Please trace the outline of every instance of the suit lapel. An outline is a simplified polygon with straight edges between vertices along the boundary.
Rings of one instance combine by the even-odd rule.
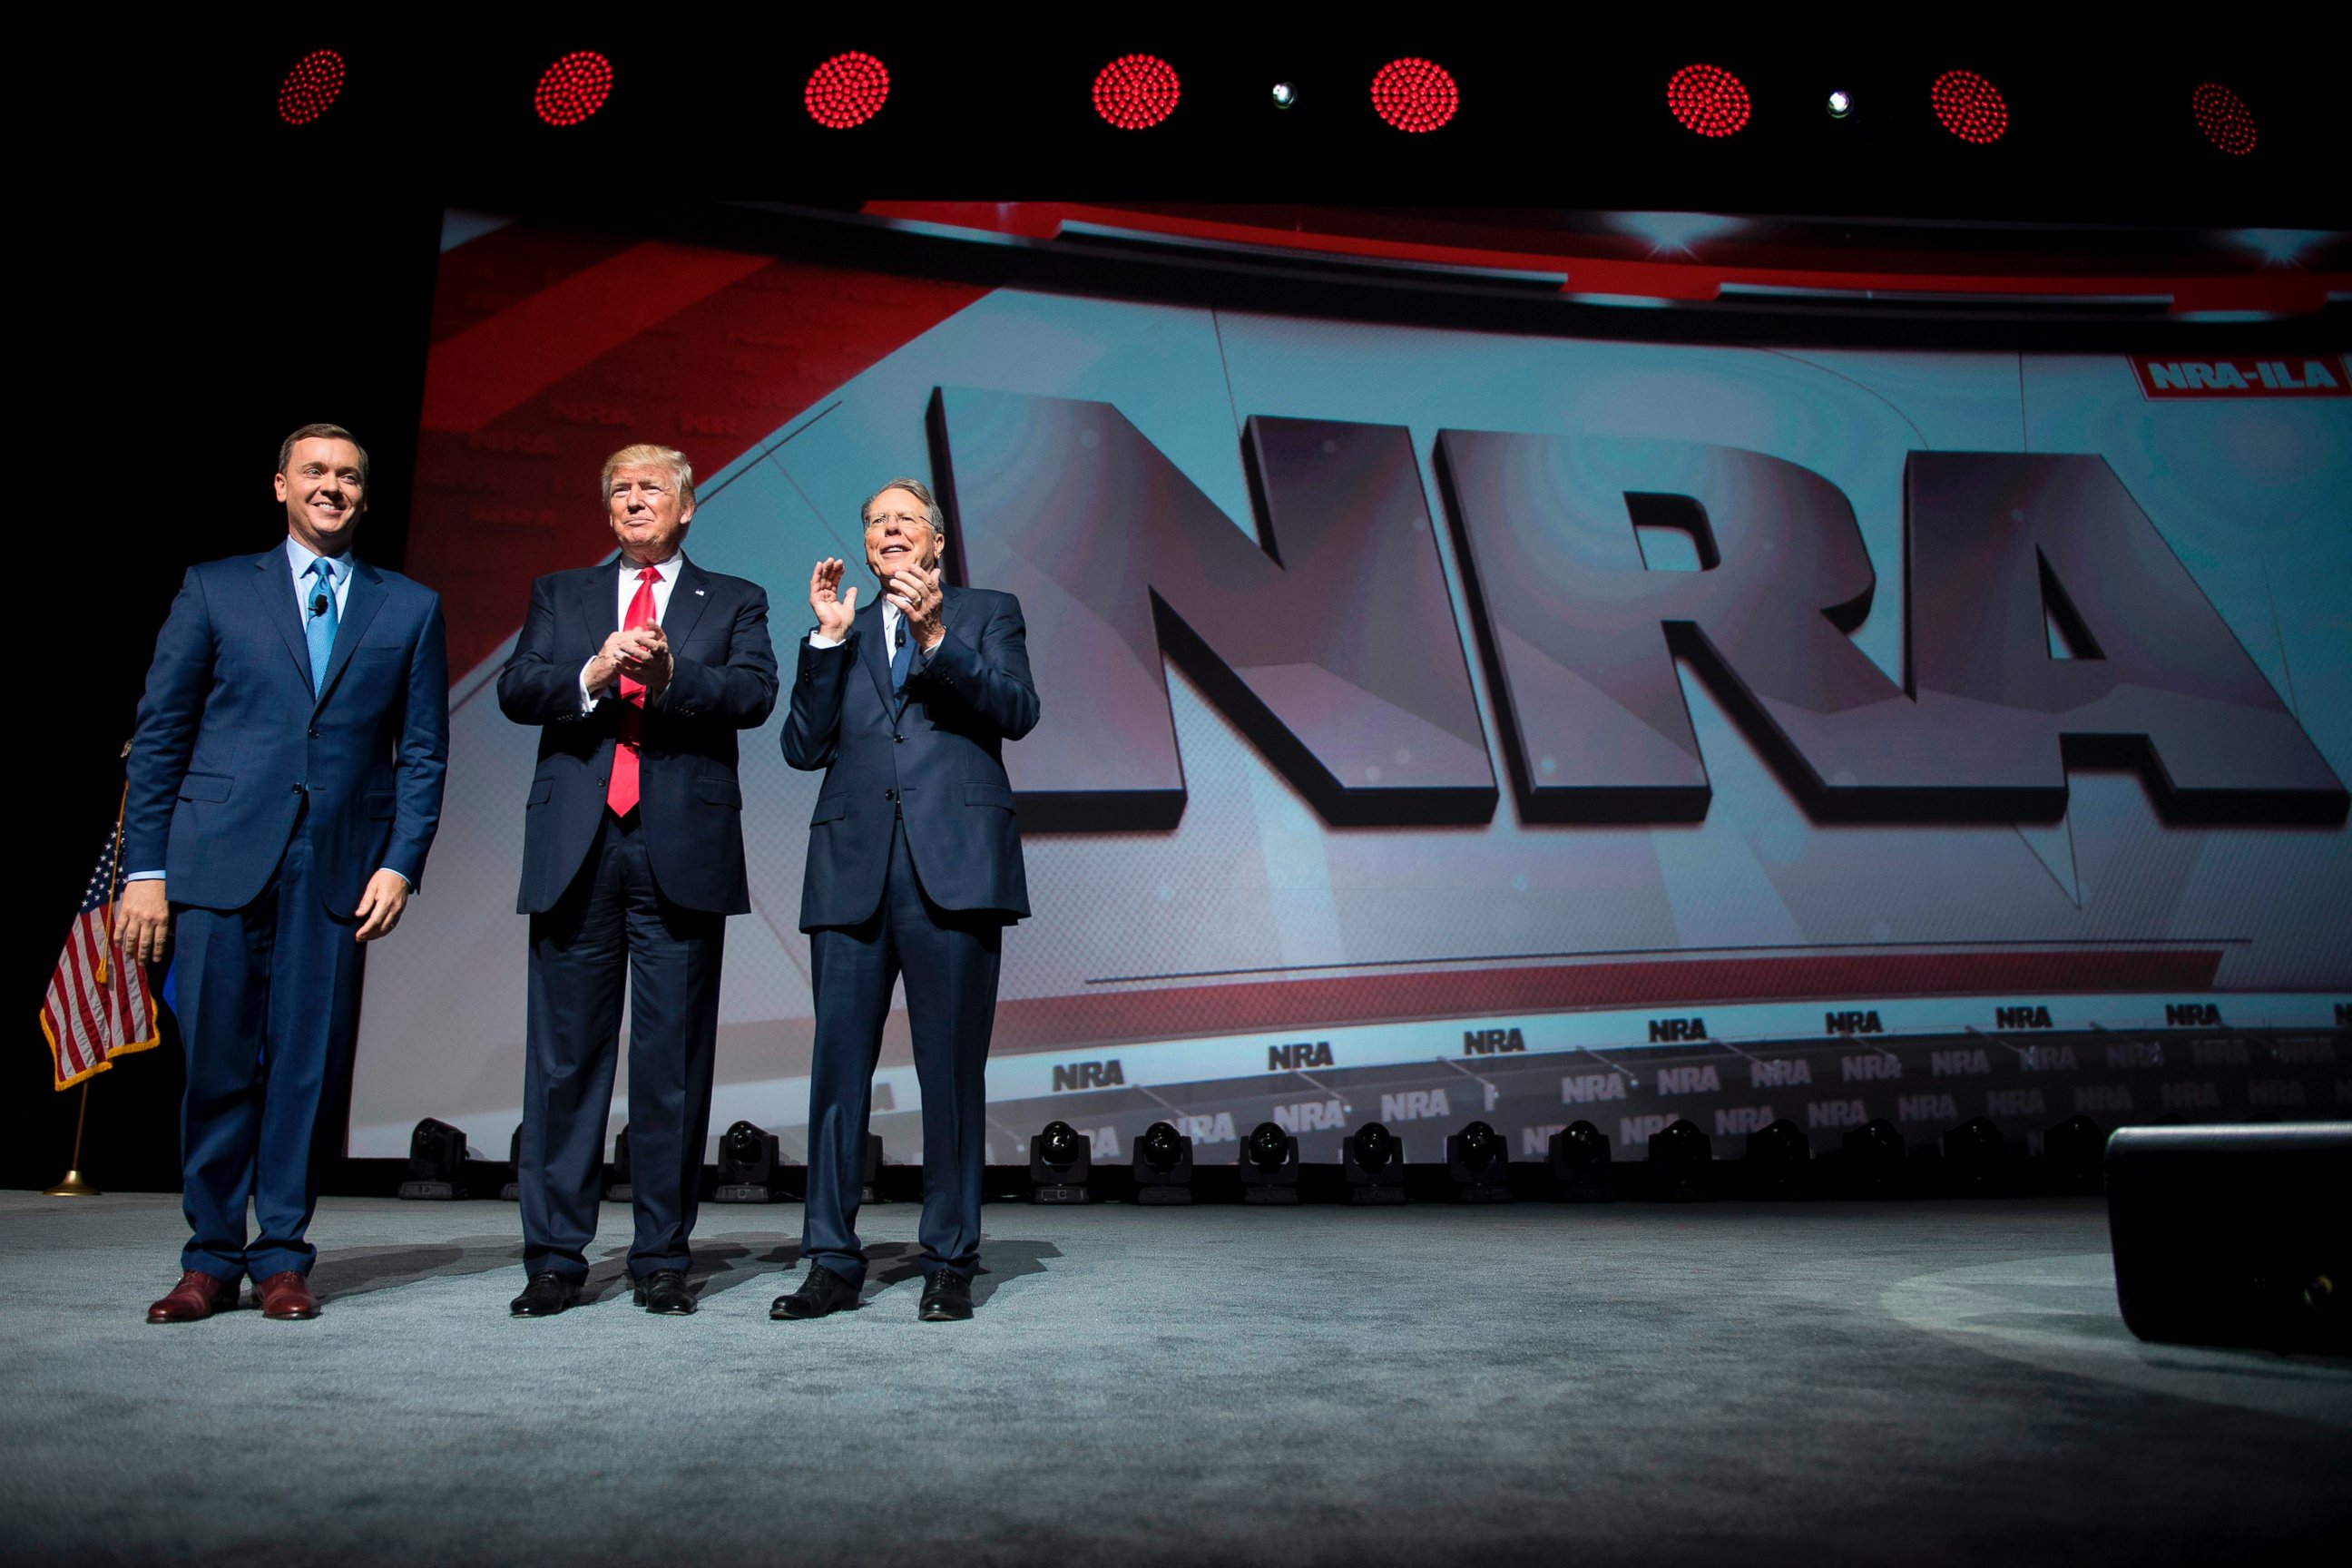
[[[593,657],[611,633],[620,629],[622,619],[617,589],[620,558],[618,554],[590,570],[578,581],[574,590],[577,596],[573,607],[578,624],[588,628],[590,639],[588,657]]]
[[[885,647],[884,625],[879,600],[856,613],[853,625],[857,639],[856,657],[870,676],[886,713],[896,712],[895,695],[890,689],[887,653]]]
[[[285,547],[281,544],[256,559],[257,573],[253,584],[266,619],[277,626],[295,659],[304,685],[311,684],[311,671],[299,593],[295,587]]]
[[[322,704],[334,689],[353,652],[383,605],[386,593],[380,574],[373,567],[352,556],[351,579],[338,622],[325,677],[320,686],[317,701]]]
[[[672,584],[666,614],[662,618],[663,632],[674,647],[681,647],[692,634],[709,603],[708,591],[711,577],[681,553],[676,559],[677,574]]]

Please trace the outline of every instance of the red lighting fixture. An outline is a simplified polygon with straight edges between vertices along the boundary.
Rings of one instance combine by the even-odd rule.
[[[1675,119],[1687,130],[1707,139],[1728,137],[1744,128],[1750,116],[1750,99],[1742,82],[1734,73],[1712,64],[1688,64],[1675,73],[1666,87],[1666,103]]]
[[[878,113],[887,100],[890,84],[888,71],[877,58],[861,51],[846,51],[825,59],[810,74],[804,91],[806,111],[818,125],[835,130],[846,130],[863,124]]]
[[[1954,137],[1975,145],[1989,145],[2001,139],[2009,120],[2005,100],[1997,87],[1985,77],[1968,69],[1951,69],[1937,77],[1930,90],[1931,104],[1940,123]]]
[[[614,79],[611,61],[598,51],[580,50],[566,54],[550,65],[540,79],[534,95],[534,107],[540,118],[550,126],[567,127],[582,123],[598,112],[607,100]]]
[[[1180,100],[1180,83],[1176,70],[1166,61],[1150,54],[1131,53],[1114,59],[1103,68],[1093,82],[1092,100],[1097,112],[1109,124],[1122,130],[1142,130],[1160,123],[1174,110]]]
[[[1434,61],[1410,56],[1387,63],[1375,75],[1370,87],[1372,106],[1381,119],[1398,131],[1414,133],[1434,132],[1452,120],[1461,101],[1458,87],[1452,74]]]
[[[317,48],[305,56],[291,68],[282,81],[276,104],[281,121],[290,126],[307,125],[325,114],[336,100],[346,74],[343,58],[332,48]]]
[[[2258,135],[2256,121],[2242,98],[2229,87],[2213,81],[2197,85],[2192,93],[2191,106],[2197,126],[2219,151],[2232,156],[2246,156],[2255,149]]]

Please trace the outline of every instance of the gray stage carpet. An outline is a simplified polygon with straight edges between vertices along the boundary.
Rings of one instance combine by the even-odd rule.
[[[978,1319],[961,1326],[917,1323],[911,1205],[867,1211],[880,1261],[862,1310],[807,1325],[766,1320],[796,1251],[798,1209],[705,1207],[698,1316],[653,1320],[631,1307],[616,1254],[596,1269],[597,1302],[552,1321],[511,1321],[504,1304],[520,1283],[512,1205],[329,1200],[318,1218],[320,1321],[279,1325],[247,1309],[197,1326],[149,1328],[142,1309],[176,1276],[177,1205],[152,1195],[67,1201],[0,1194],[6,1308],[0,1320],[0,1555],[16,1562],[325,1563],[2240,1563],[2288,1554],[2352,1522],[2352,1367],[2345,1363],[2140,1345],[2117,1318],[2096,1202],[1284,1210],[992,1207]],[[606,1205],[607,1238],[625,1237],[626,1211]]]

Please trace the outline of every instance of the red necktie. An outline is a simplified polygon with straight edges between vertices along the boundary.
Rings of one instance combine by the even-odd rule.
[[[640,797],[640,767],[639,739],[646,687],[625,674],[618,679],[617,690],[621,707],[607,795],[608,807],[617,816],[625,816],[638,805]],[[663,580],[657,569],[648,567],[639,572],[639,586],[630,605],[623,629],[638,629],[655,622],[654,584]]]

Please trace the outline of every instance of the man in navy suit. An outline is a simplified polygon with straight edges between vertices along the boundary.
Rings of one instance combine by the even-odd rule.
[[[594,567],[551,574],[533,583],[528,616],[498,685],[501,710],[513,721],[541,726],[537,765],[529,792],[519,910],[530,915],[527,1056],[519,1177],[528,1285],[509,1307],[515,1317],[553,1316],[575,1302],[593,1240],[625,980],[631,1007],[627,1112],[635,1228],[628,1262],[637,1303],[658,1315],[690,1315],[697,1303],[686,1282],[712,1090],[725,921],[750,909],[740,821],[737,731],[760,726],[773,710],[778,686],[763,590],[747,580],[703,571],[681,552],[695,509],[692,468],[677,450],[639,444],[606,459],[602,491],[619,554]]]
[[[1033,730],[1039,717],[1019,602],[1007,592],[941,586],[942,517],[930,491],[917,479],[894,479],[862,508],[866,557],[881,587],[881,603],[858,610],[856,586],[842,592],[843,560],[819,562],[809,593],[817,625],[802,645],[782,748],[792,767],[826,772],[811,825],[800,926],[810,932],[814,1008],[803,1254],[811,1265],[801,1287],[773,1302],[772,1317],[814,1318],[856,1303],[866,1264],[855,1230],[873,1072],[893,988],[902,973],[922,1103],[925,1195],[920,1225],[923,1321],[969,1319],[980,1237],[985,1066],[997,994],[1002,928],[1029,913],[1019,829],[1001,747]]]
[[[351,548],[366,503],[367,457],[345,429],[311,424],[282,443],[275,486],[288,518],[287,540],[263,553],[191,567],[157,641],[129,756],[122,852],[129,872],[118,929],[127,950],[152,963],[175,941],[177,1010],[188,1063],[183,1121],[184,1209],[192,1230],[178,1286],[149,1309],[150,1322],[194,1321],[235,1304],[240,1278],[250,1276],[266,1318],[299,1321],[319,1315],[307,1279],[316,1253],[304,1237],[318,1198],[318,1152],[334,1134],[320,1114],[341,1104],[352,1065],[364,945],[393,930],[417,884],[439,820],[447,752],[447,658],[438,595],[354,556]]]

